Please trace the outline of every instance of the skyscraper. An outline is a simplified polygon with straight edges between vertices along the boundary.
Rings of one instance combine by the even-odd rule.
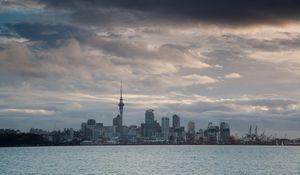
[[[220,128],[220,143],[224,144],[229,143],[230,139],[230,127],[228,123],[222,122],[221,121]]]
[[[210,121],[207,128],[204,132],[204,136],[206,137],[206,142],[211,144],[215,144],[218,143],[219,127],[219,126],[212,125],[214,124],[211,122]]]
[[[154,122],[154,110],[153,109],[149,109],[145,111],[145,124],[150,124]]]
[[[180,117],[178,115],[174,114],[172,119],[173,121],[173,126],[174,130],[175,128],[179,128],[180,126]]]
[[[157,129],[159,129],[159,126],[156,125],[158,124],[154,119],[154,111],[153,109],[149,109],[145,111],[145,136],[147,137],[151,137],[155,135]]]
[[[87,124],[88,125],[92,126],[96,125],[96,121],[93,119],[88,119]]]
[[[167,139],[168,139],[169,135],[170,126],[169,119],[168,117],[162,117],[162,123],[161,121],[162,127],[162,133],[164,138]]]
[[[188,129],[187,138],[187,142],[191,144],[195,143],[195,122],[193,121],[189,121],[188,124]]]
[[[191,134],[195,134],[195,122],[193,121],[189,121],[188,124],[188,133]]]
[[[120,115],[118,115],[114,118],[113,119],[113,126],[117,126],[118,127],[122,126],[121,119]]]
[[[120,101],[118,105],[119,107],[120,118],[119,120],[121,127],[123,124],[123,109],[124,105],[122,95],[122,83],[121,81],[120,94]]]

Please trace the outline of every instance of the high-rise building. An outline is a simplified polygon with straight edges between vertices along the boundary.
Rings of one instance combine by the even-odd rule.
[[[98,129],[102,129],[103,127],[103,123],[96,123],[96,128]]]
[[[69,131],[69,136],[70,140],[73,140],[74,138],[74,132],[73,128],[70,128]]]
[[[119,107],[119,111],[120,115],[119,113],[120,117],[120,126],[124,125],[123,124],[123,108],[124,106],[122,94],[122,84],[121,82],[120,93],[120,100],[118,105]]]
[[[213,122],[209,122],[207,129],[204,131],[205,141],[208,143],[213,144],[217,144],[219,140],[218,141],[219,131],[219,126],[216,126],[211,123]]]
[[[188,124],[188,134],[195,134],[195,122],[193,121],[189,121]]]
[[[145,111],[145,124],[150,124],[154,122],[154,110],[153,109],[149,109]]]
[[[84,121],[81,125],[81,132],[84,139],[86,135],[87,126],[87,123],[84,123]]]
[[[192,144],[195,143],[195,122],[193,121],[189,121],[188,124],[188,131],[186,136],[188,137],[186,138],[188,143]]]
[[[172,120],[173,124],[172,128],[173,127],[174,128],[179,128],[180,126],[180,117],[178,115],[174,114],[172,118],[173,122]]]
[[[122,125],[122,123],[120,115],[118,115],[114,118],[113,119],[113,126],[121,127]]]
[[[220,143],[225,144],[225,143],[229,143],[230,139],[230,127],[228,123],[222,122],[221,121],[220,128]]]
[[[145,111],[145,126],[144,124],[145,129],[144,136],[146,137],[150,137],[155,136],[159,133],[161,133],[161,128],[159,124],[155,119],[154,121],[154,110],[152,109],[150,109]]]
[[[96,124],[96,121],[93,119],[88,119],[87,124],[87,125],[91,125],[89,126],[94,125]]]
[[[162,117],[162,121],[161,124],[163,137],[166,139],[168,139],[169,135],[170,126],[169,119],[168,117]]]
[[[99,138],[102,134],[102,130],[103,124],[101,123],[96,123],[96,120],[92,119],[88,119],[87,123],[82,123],[81,128],[82,134],[84,139],[89,140],[95,140]]]

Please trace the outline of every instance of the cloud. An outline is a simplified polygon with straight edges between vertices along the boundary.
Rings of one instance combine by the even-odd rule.
[[[0,113],[10,115],[32,115],[37,116],[52,115],[56,113],[55,111],[51,111],[43,109],[2,109],[1,108]]]
[[[32,52],[30,50],[27,46],[26,44],[18,42],[10,42],[7,46],[7,47],[4,51],[0,51],[0,62],[1,60],[0,67],[0,72],[4,73],[15,74],[23,76],[40,77],[45,77],[46,75],[41,71],[39,71],[39,67],[40,63],[35,61],[34,61]]]
[[[297,1],[289,0],[282,1],[278,0],[255,0],[247,2],[243,2],[238,0],[219,1],[203,0],[190,0],[186,1],[176,0],[166,0],[162,1],[154,0],[146,0],[142,1],[136,0],[113,0],[91,1],[77,0],[70,2],[59,2],[55,0],[51,0],[47,1],[38,1],[45,4],[47,8],[56,9],[67,9],[73,11],[73,18],[78,21],[85,23],[85,21],[97,23],[104,21],[106,16],[111,17],[110,15],[115,16],[115,9],[126,10],[128,14],[126,19],[133,18],[129,16],[135,13],[140,13],[149,18],[148,21],[157,20],[183,22],[183,21],[200,22],[227,25],[235,25],[240,26],[245,25],[270,24],[281,25],[293,21],[298,21],[300,14],[300,5]],[[105,11],[107,15],[99,15],[100,14],[106,14],[102,12]],[[133,17],[138,18],[138,14]],[[97,15],[101,18],[95,18]],[[119,20],[123,18],[115,18]]]
[[[64,24],[56,24],[40,23],[36,22],[32,23],[24,22],[19,23],[10,24],[8,23],[0,24],[0,37],[14,38],[18,38],[34,43],[34,42],[39,44],[35,45],[39,47],[45,46],[43,47],[57,47],[62,45],[62,41],[70,38],[74,38],[78,40],[81,40],[91,35],[89,31],[79,27],[74,27],[70,25]]]
[[[106,55],[110,56],[113,63],[124,66],[128,66],[132,68],[133,72],[137,73],[141,73],[156,74],[169,73],[176,72],[182,68],[192,68],[199,69],[208,68],[212,67],[207,63],[203,62],[201,58],[188,53],[186,49],[179,49],[175,45],[167,44],[159,45],[152,49],[150,41],[132,41],[125,39],[114,39],[98,36],[100,37],[92,37],[86,39],[86,44],[95,49],[99,49]]]
[[[243,77],[240,75],[241,74],[236,73],[231,73],[224,76],[226,79],[235,79]]]
[[[124,122],[129,125],[143,122],[144,110],[155,107],[157,120],[163,115],[168,116],[178,112],[182,117],[183,125],[191,118],[205,127],[206,123],[212,120],[217,122],[226,120],[241,132],[252,123],[261,123],[271,130],[299,130],[299,99],[299,45],[298,3],[293,0],[292,6],[286,5],[292,1],[259,1],[243,2],[232,0],[222,2],[204,0],[180,2],[176,0],[154,1],[119,0],[89,1],[82,0],[66,1],[49,0],[45,1],[31,0],[35,3],[31,9],[28,0],[16,1],[3,2],[0,8],[4,23],[0,24],[0,93],[1,127],[15,126],[22,129],[30,127],[37,122],[42,128],[47,127],[53,129],[53,122],[62,122],[61,126],[79,128],[81,122],[89,118],[111,125],[111,120],[118,112],[118,107],[120,79],[124,82]],[[50,118],[37,116],[50,116],[38,110],[54,111]],[[27,124],[22,125],[26,119]],[[17,117],[22,115],[27,118]]]
[[[51,48],[41,49],[29,48],[26,43],[15,42],[11,42],[5,45],[5,48],[1,51],[0,49],[0,58],[1,62],[0,66],[3,78],[7,77],[7,75],[28,78],[47,78],[57,81],[64,79],[71,79],[74,81],[78,80],[84,82],[92,82],[94,74],[99,73],[103,76],[111,76],[121,74],[122,69],[114,65],[110,60],[103,57],[96,57],[85,52],[78,41],[79,40],[74,39],[63,40],[63,44],[58,48]],[[126,75],[125,70],[122,75]]]
[[[0,7],[19,7],[17,6],[26,7],[30,7],[30,8],[34,7],[38,7],[39,5],[39,3],[34,0],[1,0],[0,3]]]
[[[184,86],[189,85],[191,85],[196,84],[194,85],[201,84],[206,84],[215,83],[219,81],[215,79],[207,76],[202,76],[194,74],[190,75],[183,76],[180,78],[184,81],[180,81]]]
[[[281,98],[268,96],[256,97],[254,96],[231,98],[224,99],[208,97],[204,98],[191,95],[192,96],[186,96],[181,100],[190,100],[189,103],[181,103],[180,100],[178,104],[174,104],[170,103],[165,105],[169,107],[172,112],[172,110],[179,111],[188,111],[192,113],[201,115],[204,112],[218,112],[239,113],[250,113],[254,114],[259,118],[262,114],[288,116],[297,115],[300,111],[299,105],[299,101],[295,100]],[[180,99],[180,95],[175,98]]]

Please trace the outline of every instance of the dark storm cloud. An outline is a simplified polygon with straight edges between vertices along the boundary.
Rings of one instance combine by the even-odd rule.
[[[14,24],[0,24],[0,36],[13,37],[20,37],[28,39],[30,41],[44,41],[42,42],[49,44],[47,45],[53,46],[57,45],[59,40],[71,38],[75,38],[79,40],[80,40],[91,34],[87,31],[79,28],[66,25],[53,24],[31,23],[18,23]]]
[[[102,0],[98,1],[94,0],[79,0],[69,1],[50,0],[46,1],[39,1],[42,3],[46,3],[47,7],[57,9],[55,8],[73,10],[76,18],[82,22],[94,20],[95,22],[101,20],[101,16],[92,18],[91,17],[96,14],[97,10],[101,9],[112,10],[119,9],[126,10],[130,13],[134,11],[139,12],[145,12],[145,14],[152,14],[151,16],[158,19],[167,20],[171,19],[172,20],[196,21],[228,25],[242,25],[265,24],[281,24],[291,20],[298,20],[300,15],[300,1],[292,0],[254,0],[250,1],[232,0],[223,1],[215,0],[189,0],[185,1],[179,0]],[[84,13],[77,13],[79,12],[86,12]]]

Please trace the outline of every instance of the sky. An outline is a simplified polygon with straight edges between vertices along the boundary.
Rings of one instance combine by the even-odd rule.
[[[247,133],[250,125],[258,125],[258,132],[268,135],[293,138],[299,137],[300,129],[300,2],[295,0],[253,0],[249,1],[231,0],[222,1],[212,0],[76,0],[69,1],[53,0],[0,0],[0,128],[11,128],[27,131],[31,128],[41,128],[47,130],[70,128],[79,129],[82,122],[92,118],[107,125],[112,125],[112,120],[118,113],[120,82],[123,81],[124,115],[123,121],[125,125],[140,125],[144,120],[145,109],[155,109],[155,119],[160,122],[163,116],[171,117],[175,113],[181,117],[181,124],[185,127],[188,121],[195,121],[197,128],[206,128],[209,121],[217,125],[222,121],[229,122],[232,134],[241,136]]]

